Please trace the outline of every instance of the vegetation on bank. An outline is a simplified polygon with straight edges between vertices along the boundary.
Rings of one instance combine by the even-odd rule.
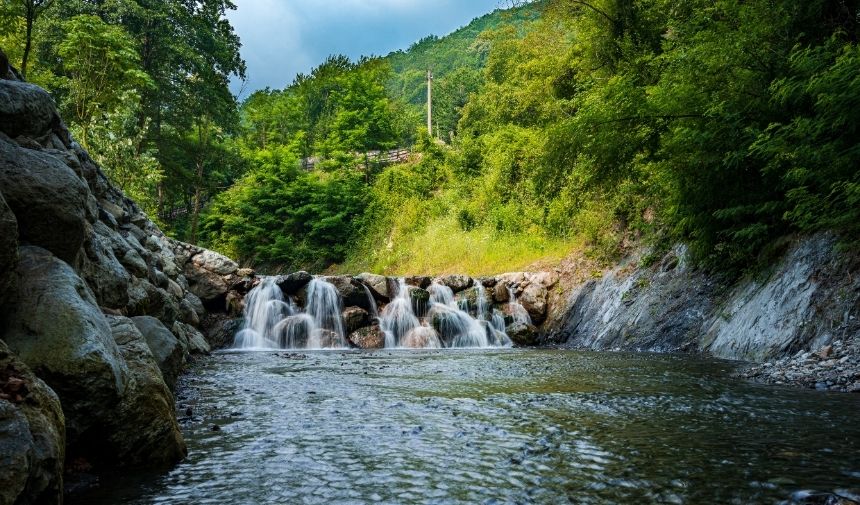
[[[855,242],[860,234],[860,190],[858,2],[782,0],[770,2],[635,0],[547,0],[498,11],[443,39],[424,38],[408,50],[354,62],[335,55],[282,90],[259,90],[238,107],[225,95],[227,75],[243,73],[236,37],[221,16],[230,2],[210,0],[181,20],[200,37],[140,46],[140,28],[110,9],[144,4],[130,0],[99,5],[79,0],[46,9],[38,25],[32,78],[54,89],[74,114],[76,129],[126,189],[182,239],[196,240],[263,268],[427,273],[458,270],[474,274],[521,268],[538,259],[560,257],[573,248],[585,247],[599,258],[614,258],[630,244],[643,241],[660,247],[678,239],[688,242],[698,262],[728,270],[754,266],[779,235],[830,229]],[[99,89],[68,65],[99,38],[119,69],[95,110],[76,106],[74,89]],[[428,66],[435,72],[433,132],[423,129],[424,80]],[[217,41],[200,47],[215,50],[199,67],[180,62],[194,40]],[[375,153],[398,147],[413,148],[409,162],[383,165]],[[155,68],[146,52],[162,46],[176,57]],[[211,98],[224,105],[213,112],[198,107]],[[120,27],[123,32],[91,29],[99,23]],[[140,100],[116,99],[122,93],[140,93]],[[4,48],[19,39],[0,33]],[[208,94],[193,93],[204,84]]]

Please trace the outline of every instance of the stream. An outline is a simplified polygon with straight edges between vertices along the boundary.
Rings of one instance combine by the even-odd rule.
[[[223,352],[198,360],[181,380],[177,393],[178,412],[189,449],[188,459],[164,474],[103,479],[101,488],[75,499],[74,503],[103,504],[452,503],[778,503],[803,490],[834,491],[860,488],[860,396],[759,385],[731,377],[737,363],[690,356],[542,350],[499,349],[490,350]]]

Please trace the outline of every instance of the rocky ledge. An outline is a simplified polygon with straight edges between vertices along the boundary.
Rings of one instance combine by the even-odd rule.
[[[130,199],[110,183],[102,170],[69,134],[48,92],[18,79],[16,72],[0,67],[0,503],[33,504],[61,503],[65,484],[82,471],[97,475],[101,469],[121,467],[166,467],[184,458],[187,449],[177,423],[172,390],[186,363],[211,349],[200,328],[219,326],[218,313],[228,311],[231,297],[241,297],[251,273],[221,255],[169,239]]]
[[[855,335],[847,341],[837,340],[815,352],[799,351],[793,356],[771,361],[742,370],[739,376],[761,382],[778,385],[792,385],[823,390],[860,393],[860,343]]]

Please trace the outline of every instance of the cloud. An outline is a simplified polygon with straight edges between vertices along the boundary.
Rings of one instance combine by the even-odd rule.
[[[331,54],[344,54],[354,59],[364,55],[383,55],[394,50],[408,47],[411,43],[429,34],[444,35],[467,23],[472,19],[498,7],[498,0],[235,0],[238,9],[228,15],[243,43],[242,54],[248,66],[248,81],[245,86],[244,94],[264,87],[281,88],[290,84],[297,73],[307,73]],[[234,93],[239,91],[241,83],[233,83]]]

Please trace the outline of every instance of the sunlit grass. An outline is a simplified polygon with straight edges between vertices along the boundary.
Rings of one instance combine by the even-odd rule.
[[[582,247],[582,241],[549,238],[539,231],[515,233],[501,233],[481,228],[468,231],[462,230],[453,218],[440,218],[429,222],[420,232],[392,238],[387,244],[380,244],[376,250],[368,253],[355,255],[342,264],[334,266],[331,270],[336,273],[351,273],[367,271],[388,275],[435,275],[451,273],[459,273],[475,276],[490,275],[512,271],[519,271],[538,261],[558,261],[575,249]]]

